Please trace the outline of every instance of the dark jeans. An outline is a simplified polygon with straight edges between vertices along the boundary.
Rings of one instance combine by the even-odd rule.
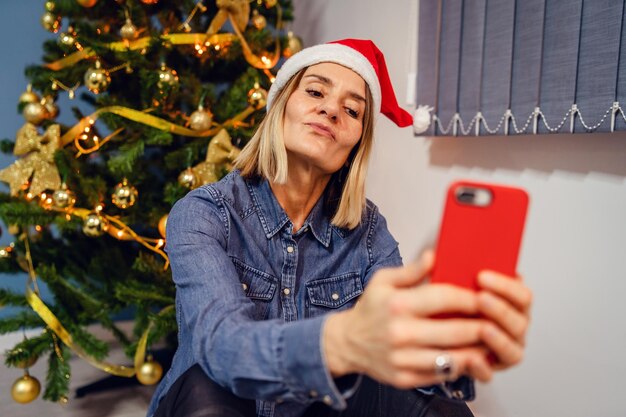
[[[427,395],[415,390],[400,390],[379,383],[365,376],[356,393],[347,400],[348,406],[346,410],[338,411],[331,408],[322,403],[316,403],[307,410],[304,417],[466,417],[474,417],[465,402],[443,398],[435,395]],[[194,365],[175,382],[159,405],[154,417],[255,417],[255,401],[239,398],[210,380],[198,365]]]

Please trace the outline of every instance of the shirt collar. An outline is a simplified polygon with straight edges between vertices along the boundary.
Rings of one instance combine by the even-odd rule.
[[[271,238],[288,223],[291,226],[290,220],[278,202],[270,187],[269,182],[265,179],[251,179],[246,181],[248,188],[253,200],[259,218],[267,238]],[[308,228],[319,242],[327,248],[330,244],[330,239],[332,230],[332,226],[328,217],[325,213],[324,206],[324,193],[313,208],[305,221],[301,230]]]

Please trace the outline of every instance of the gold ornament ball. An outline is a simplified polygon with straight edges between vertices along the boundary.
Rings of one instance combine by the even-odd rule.
[[[102,216],[95,212],[91,212],[85,219],[83,223],[83,231],[87,236],[92,237],[98,237],[105,233],[108,229],[108,221]]]
[[[192,170],[191,168],[188,168],[179,175],[178,179],[178,183],[183,186],[187,188],[192,189],[196,187],[197,186],[199,182],[196,176]]]
[[[267,98],[267,91],[259,86],[260,85],[256,84],[248,93],[248,100],[249,104],[258,109],[265,107]]]
[[[62,186],[62,188],[58,190],[54,191],[52,198],[53,202],[53,207],[57,209],[69,209],[73,208],[74,204],[75,204],[76,200],[75,194],[70,190]]]
[[[57,33],[61,26],[61,21],[62,19],[60,15],[57,15],[47,10],[42,16],[40,21],[42,26],[47,30],[54,33]]]
[[[33,366],[37,361],[38,360],[38,356],[33,356],[26,359],[15,364],[16,367],[23,369],[29,368]]]
[[[59,43],[63,45],[69,46],[73,46],[75,44],[76,40],[75,36],[70,32],[64,32],[59,35]]]
[[[178,86],[179,80],[177,73],[175,70],[169,68],[163,64],[158,72],[158,77],[159,79],[156,86],[160,89],[164,89],[165,87],[172,88]]]
[[[84,76],[84,83],[87,88],[94,93],[98,94],[106,90],[111,82],[111,79],[108,71],[102,68],[100,62],[96,60],[95,66],[89,68],[86,72]]]
[[[88,8],[90,8],[96,5],[98,0],[77,0],[77,3],[82,6]]]
[[[210,129],[212,122],[212,118],[213,116],[211,112],[204,110],[202,107],[200,107],[190,115],[189,123],[190,121],[190,127],[194,130],[200,131],[204,131]]]
[[[255,10],[254,12],[251,20],[253,25],[257,30],[261,30],[265,28],[267,23],[266,18]]]
[[[32,90],[32,86],[29,84],[26,91],[20,95],[19,102],[22,103],[32,103],[39,102],[40,100],[39,96],[34,92]]]
[[[136,202],[138,195],[138,190],[132,185],[128,183],[125,178],[122,182],[117,184],[114,189],[112,196],[111,196],[113,204],[117,207],[121,209],[125,209],[133,206]]]
[[[26,373],[25,375],[17,379],[13,385],[11,393],[13,400],[19,403],[24,404],[28,403],[36,399],[40,393],[41,387],[40,383],[37,379],[33,377]]]
[[[128,40],[133,40],[137,38],[139,33],[136,27],[132,22],[131,19],[126,19],[126,23],[121,27],[120,31],[120,35],[123,39]]]
[[[42,123],[47,117],[47,112],[45,106],[38,102],[34,102],[32,103],[28,103],[24,108],[22,114],[26,121],[33,124],[38,125]]]
[[[55,1],[47,1],[45,4],[45,8],[46,10],[51,12],[55,10],[56,6],[54,2]]]
[[[283,51],[283,55],[287,58],[291,57],[298,52],[302,50],[303,46],[301,40],[290,31],[288,34],[287,44]]]
[[[157,362],[153,360],[147,360],[137,371],[136,376],[140,383],[144,385],[153,385],[157,383],[161,378],[163,371],[162,366]]]
[[[166,215],[162,216],[158,223],[158,230],[161,236],[165,239],[166,237],[166,226],[168,217],[167,213]]]

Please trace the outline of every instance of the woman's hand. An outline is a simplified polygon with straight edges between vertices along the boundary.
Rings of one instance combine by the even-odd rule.
[[[508,331],[514,328],[507,321],[496,326],[481,318],[463,318],[437,319],[432,316],[444,313],[459,313],[467,315],[477,315],[485,305],[498,298],[497,309],[502,309],[509,297],[505,297],[493,287],[481,294],[450,285],[418,285],[432,270],[434,255],[428,251],[417,264],[380,270],[374,276],[354,308],[330,316],[327,320],[323,332],[323,344],[326,361],[333,377],[359,372],[385,383],[401,388],[432,385],[441,382],[444,377],[452,380],[463,373],[485,382],[491,378],[492,368],[487,358],[489,352],[484,346],[487,342],[486,334],[491,330],[502,327]],[[435,361],[445,352],[452,358],[454,369],[452,375],[442,376],[436,372]],[[508,361],[501,347],[512,343],[496,330],[498,338],[490,338],[488,346],[498,353],[498,360],[504,364]],[[495,308],[489,311],[495,313]]]
[[[493,271],[480,271],[478,278],[478,282],[481,290],[478,295],[478,308],[483,317],[488,319],[492,322],[484,326],[481,332],[481,339],[490,351],[490,359],[495,369],[505,369],[518,363],[523,359],[525,340],[530,319],[530,307],[532,303],[532,294],[529,288],[524,285],[520,277],[509,277]]]

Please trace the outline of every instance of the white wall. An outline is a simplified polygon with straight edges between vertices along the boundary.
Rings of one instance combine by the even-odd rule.
[[[478,385],[478,399],[471,405],[477,415],[487,417],[626,416],[626,404],[620,400],[622,376],[626,373],[626,304],[621,300],[626,294],[626,134],[563,135],[469,138],[438,138],[414,137],[409,129],[401,130],[382,117],[377,128],[377,143],[370,173],[368,194],[380,207],[400,245],[405,260],[411,259],[422,247],[430,246],[436,235],[446,186],[454,179],[465,178],[522,186],[531,193],[531,205],[519,268],[536,295],[525,361],[519,367],[497,375],[489,385]],[[294,30],[308,45],[346,37],[371,38],[384,51],[395,88],[401,102],[406,100],[407,74],[414,66],[411,52],[416,31],[416,0],[395,0],[391,2],[368,0],[295,0]]]

